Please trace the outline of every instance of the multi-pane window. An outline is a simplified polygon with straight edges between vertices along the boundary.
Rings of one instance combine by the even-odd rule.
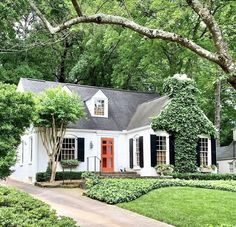
[[[166,164],[166,137],[164,136],[158,136],[156,137],[157,139],[156,143],[157,141],[156,145],[157,144],[156,150],[157,148],[157,165],[164,164]]]
[[[200,138],[200,165],[207,166],[208,164],[208,138]]]
[[[75,148],[75,138],[64,138],[63,141],[61,151],[61,160],[66,160],[75,159],[75,151],[76,153]]]
[[[136,162],[137,166],[140,166],[140,153],[139,142],[139,138],[136,138]]]
[[[100,99],[96,100],[95,99],[94,110],[94,115],[100,116],[104,116],[105,112],[105,101]]]

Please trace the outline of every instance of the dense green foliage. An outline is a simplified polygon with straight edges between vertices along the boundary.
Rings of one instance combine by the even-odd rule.
[[[67,160],[61,160],[60,163],[63,169],[64,168],[76,168],[79,164],[80,162],[78,160],[74,159],[71,159]]]
[[[27,194],[10,188],[4,187],[0,187],[0,226],[6,226],[11,227],[16,226],[27,227],[32,226],[43,227],[47,226],[58,227],[76,227],[76,222],[69,218],[61,216],[62,217],[58,217],[55,211],[51,209],[48,205],[38,200],[33,198]]]
[[[136,199],[152,190],[164,187],[171,187],[175,186],[188,187],[194,187],[210,189],[216,189],[225,191],[229,191],[236,192],[236,181],[207,181],[181,180],[173,179],[169,180],[149,179],[105,179],[100,181],[92,187],[86,190],[85,194],[90,197],[110,204],[114,204],[118,203],[131,201]]]
[[[4,0],[0,5],[0,38],[1,42],[0,57],[0,81],[18,84],[20,76],[64,82],[74,82],[83,84],[114,87],[119,88],[162,92],[163,79],[176,73],[186,73],[195,80],[201,92],[198,96],[200,105],[210,120],[214,121],[214,83],[217,76],[222,75],[222,127],[221,134],[222,144],[227,145],[233,140],[231,130],[235,125],[235,115],[236,93],[226,82],[226,77],[222,71],[214,65],[176,44],[160,40],[149,40],[128,30],[121,27],[109,26],[100,26],[88,24],[74,27],[68,31],[50,36],[40,21],[35,19],[35,14],[30,13],[30,9],[26,0]],[[82,11],[86,15],[91,13],[100,12],[125,16],[143,25],[160,28],[169,31],[175,32],[188,38],[210,50],[213,50],[211,36],[199,19],[193,12],[182,0],[153,0],[143,1],[139,0],[119,1],[109,1],[96,0],[81,2]],[[236,36],[234,30],[236,9],[234,1],[217,0],[213,1],[207,0],[206,2],[209,6],[222,30],[232,56],[236,59],[235,48]],[[44,0],[36,3],[50,21],[58,23],[75,15],[76,13],[72,6],[71,1],[55,0]]]
[[[10,172],[10,167],[15,164],[16,160],[16,149],[20,142],[20,137],[23,133],[25,129],[29,126],[32,119],[32,113],[34,109],[34,104],[32,96],[30,94],[22,93],[16,91],[16,87],[12,85],[7,85],[0,83],[0,179],[4,178],[10,175],[11,171]]]
[[[174,176],[173,177],[173,178],[189,180],[236,180],[236,174],[219,174],[205,173],[173,173],[168,175]]]
[[[196,100],[195,94],[197,90],[195,83],[192,79],[187,78],[186,75],[182,75],[176,74],[176,75],[167,79],[164,84],[164,90],[169,97],[170,97],[170,101],[160,114],[152,120],[152,127],[154,131],[160,130],[164,130],[174,135],[175,157],[175,170],[179,172],[196,172],[197,168],[196,151],[197,144],[198,140],[198,136],[202,134],[214,136],[216,135],[215,129],[212,123],[206,118],[204,113],[199,107]]]
[[[84,106],[77,94],[73,93],[69,90],[65,90],[59,86],[57,87],[48,89],[36,97],[36,106],[34,116],[34,126],[39,128],[39,133],[49,158],[48,163],[48,168],[51,172],[51,176],[50,181],[54,181],[58,162],[60,155],[60,148],[63,142],[67,127],[70,123],[74,123],[81,118],[85,116]]]
[[[207,226],[211,227],[215,226],[222,227],[230,227],[235,226],[236,220],[236,215],[235,206],[236,200],[235,193],[215,190],[211,190],[195,188],[177,187],[172,187],[170,188],[164,188],[153,191],[131,202],[119,204],[118,206],[138,213],[145,216],[179,227],[198,227]]]
[[[82,178],[81,176],[83,172],[69,171],[64,171],[64,173],[62,172],[56,172],[56,175],[55,180],[58,181],[67,180],[71,179],[72,180],[77,180]],[[36,175],[36,181],[39,182],[45,182],[50,180],[50,173],[46,172],[38,172]]]
[[[84,172],[84,174],[83,172],[81,176],[84,180],[85,178],[86,183],[85,181],[85,187],[88,189],[92,187],[100,182],[100,177],[94,173],[92,172]]]
[[[62,127],[66,127],[70,123],[74,123],[80,118],[84,116],[84,107],[78,95],[72,93],[68,93],[60,87],[48,89],[46,91],[36,97],[36,104],[34,120],[34,126],[38,127],[42,127],[51,128],[55,124],[58,130]]]

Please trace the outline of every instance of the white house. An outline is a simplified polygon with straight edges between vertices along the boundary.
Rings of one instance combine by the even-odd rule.
[[[41,80],[27,79],[21,79],[18,86],[18,91],[25,92],[30,91],[37,94],[47,89],[61,85],[66,91],[75,93],[79,95],[85,106],[87,117],[68,127],[61,151],[61,159],[77,159],[81,162],[76,171],[99,171],[104,172],[135,171],[143,176],[155,176],[156,174],[154,167],[158,164],[174,164],[174,145],[173,136],[164,131],[160,131],[154,132],[151,128],[151,117],[158,115],[161,111],[171,100],[166,96],[161,97],[156,93],[147,93],[81,85],[69,84],[62,84],[55,82],[50,82]],[[18,149],[18,161],[14,168],[14,172],[11,177],[22,181],[35,182],[36,172],[46,172],[48,157],[36,128],[32,127],[22,137],[22,142]],[[200,136],[199,153],[195,155],[199,165],[203,164],[208,165],[215,164],[215,143],[209,136]],[[60,164],[57,171],[61,171]]]
[[[217,148],[216,158],[217,156],[217,164],[219,173],[236,173],[236,128],[234,128],[233,131],[233,139],[232,143],[228,146],[220,147]]]

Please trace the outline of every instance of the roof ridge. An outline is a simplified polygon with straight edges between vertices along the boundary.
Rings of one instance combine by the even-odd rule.
[[[63,85],[79,87],[86,87],[90,88],[103,89],[115,91],[128,92],[133,93],[150,94],[154,94],[159,95],[159,93],[153,91],[153,92],[144,91],[128,90],[121,89],[115,88],[105,87],[99,86],[83,85],[79,84],[65,83],[58,82],[52,81],[43,80],[39,79],[29,78],[20,78],[22,79],[34,81],[43,82],[55,83]]]

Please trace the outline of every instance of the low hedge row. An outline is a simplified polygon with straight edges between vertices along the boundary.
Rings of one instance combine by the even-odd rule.
[[[56,175],[55,180],[58,181],[63,180],[63,178],[64,176],[64,180],[72,179],[73,180],[81,179],[81,176],[83,172],[77,172],[71,171],[73,172],[67,171],[65,171],[63,176],[63,172],[56,172]],[[36,175],[36,181],[38,182],[42,182],[49,181],[50,177],[49,173],[47,172],[38,172]]]
[[[109,204],[114,204],[124,202],[128,202],[136,199],[152,190],[164,187],[176,186],[187,187],[194,187],[210,189],[215,189],[236,192],[236,181],[210,181],[178,180],[173,179],[169,180],[147,179],[104,179],[99,181],[99,183],[86,190],[85,194],[89,197],[105,202]]]
[[[76,227],[76,222],[70,218],[62,216],[58,217],[55,211],[51,209],[49,205],[46,204],[39,200],[33,198],[27,194],[14,189],[0,186],[0,226],[15,227],[15,226],[28,227],[43,227],[47,226],[56,227]]]
[[[199,180],[236,180],[236,174],[222,174],[204,173],[171,173],[173,174],[169,174],[175,179],[196,180],[194,179]]]

